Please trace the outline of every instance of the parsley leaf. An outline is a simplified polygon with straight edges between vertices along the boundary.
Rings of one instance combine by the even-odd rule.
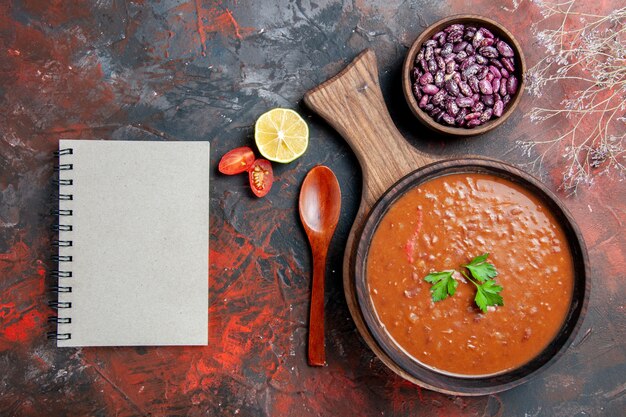
[[[487,307],[496,305],[500,306],[504,305],[502,296],[498,294],[504,288],[501,286],[496,284],[495,280],[488,280],[480,285],[476,285],[477,288],[477,292],[475,297],[475,301],[478,307],[485,313],[487,313]]]
[[[425,281],[433,284],[430,289],[431,297],[434,302],[441,301],[455,294],[458,283],[452,276],[455,271],[445,271],[441,272],[435,272],[431,273],[424,278]]]
[[[485,261],[489,255],[489,253],[484,254],[476,257],[468,264],[462,266],[466,267],[474,278],[481,282],[484,282],[490,279],[495,278],[498,274],[496,270],[494,265]]]
[[[477,288],[477,290],[474,301],[483,313],[487,313],[487,307],[492,306],[504,306],[503,298],[499,293],[503,290],[502,286],[498,285],[494,279],[498,274],[493,264],[486,261],[490,253],[485,253],[476,257],[468,264],[463,266],[469,270],[470,274],[466,274],[465,271],[460,271],[463,276]],[[430,289],[432,301],[435,302],[441,301],[455,294],[458,282],[453,276],[456,270],[447,270],[449,271],[432,272],[423,279],[432,285]]]

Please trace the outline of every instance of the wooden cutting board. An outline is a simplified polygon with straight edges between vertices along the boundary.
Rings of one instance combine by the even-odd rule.
[[[357,328],[366,342],[383,363],[403,378],[421,386],[448,394],[481,395],[502,391],[523,383],[540,369],[555,361],[573,341],[579,329],[587,307],[590,288],[590,266],[583,237],[572,216],[554,194],[531,175],[499,161],[481,158],[463,158],[446,161],[438,161],[416,150],[407,142],[394,125],[388,112],[380,88],[375,53],[368,49],[363,52],[341,72],[326,82],[306,93],[304,100],[309,107],[320,115],[342,135],[355,153],[361,166],[363,175],[363,188],[360,206],[348,238],[343,265],[343,282],[347,303]],[[463,378],[456,380],[452,377],[442,377],[443,382],[433,379],[431,371],[413,369],[411,374],[404,370],[411,367],[404,362],[404,368],[391,358],[379,344],[366,324],[357,298],[367,290],[359,280],[357,294],[356,269],[360,270],[362,279],[362,265],[365,254],[357,251],[358,246],[368,215],[379,198],[398,181],[414,171],[432,163],[431,167],[419,171],[418,177],[429,170],[452,170],[462,167],[473,171],[478,166],[522,184],[542,199],[566,233],[573,257],[575,276],[573,299],[569,313],[559,333],[548,347],[532,361],[508,375],[496,376],[475,382]],[[404,181],[413,181],[415,174]]]

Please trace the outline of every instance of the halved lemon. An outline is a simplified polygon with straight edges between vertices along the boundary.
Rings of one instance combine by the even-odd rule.
[[[309,134],[308,126],[302,117],[293,110],[281,108],[275,108],[261,115],[256,122],[255,127],[255,141],[261,155],[265,158],[269,160],[281,163],[288,163],[300,157],[306,150],[308,146]]]

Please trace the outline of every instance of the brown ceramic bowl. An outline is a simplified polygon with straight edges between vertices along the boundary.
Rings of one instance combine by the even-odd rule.
[[[499,161],[477,158],[464,158],[438,162],[418,169],[403,178],[386,191],[373,207],[369,214],[358,239],[354,269],[355,286],[358,303],[367,327],[377,344],[401,371],[419,384],[430,389],[449,394],[474,396],[491,394],[507,390],[526,382],[555,362],[573,342],[582,322],[587,306],[590,289],[590,267],[586,247],[581,233],[571,215],[565,207],[547,187],[530,175],[514,167]],[[574,284],[572,297],[567,314],[558,333],[541,353],[522,366],[490,375],[479,376],[465,375],[455,375],[426,366],[412,357],[392,338],[378,318],[369,290],[367,275],[367,260],[371,242],[380,222],[391,207],[408,191],[419,185],[439,177],[459,173],[481,173],[494,175],[522,186],[534,194],[555,217],[556,221],[565,232],[571,253],[574,267]]]
[[[524,88],[524,75],[526,71],[526,66],[522,50],[518,42],[508,30],[497,22],[488,18],[476,15],[457,15],[442,19],[427,28],[414,42],[408,52],[403,67],[402,80],[404,95],[409,106],[416,117],[431,130],[450,136],[473,136],[488,132],[500,125],[508,118],[518,105]],[[514,51],[515,71],[519,83],[517,92],[511,97],[511,101],[507,104],[501,117],[489,121],[472,129],[444,125],[437,122],[429,115],[418,107],[418,103],[412,91],[411,71],[414,66],[415,58],[421,48],[422,44],[438,32],[455,23],[484,27],[509,44]]]

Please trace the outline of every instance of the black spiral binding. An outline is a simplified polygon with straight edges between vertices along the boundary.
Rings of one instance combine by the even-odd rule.
[[[67,285],[61,285],[61,279],[66,278],[72,278],[73,274],[68,267],[62,266],[67,263],[71,263],[74,258],[70,255],[61,255],[57,254],[51,256],[51,260],[57,264],[57,269],[50,271],[49,275],[57,284],[47,288],[49,292],[54,294],[57,298],[48,302],[49,307],[56,310],[72,308],[72,302],[62,302],[58,300],[59,293],[72,293],[72,287]],[[57,218],[57,222],[52,226],[52,230],[56,232],[69,232],[73,231],[73,226],[63,219],[67,217],[73,216],[73,210],[69,209],[59,209],[52,210],[51,214]],[[73,200],[73,194],[65,192],[60,192],[62,187],[73,185],[73,179],[59,178],[52,181],[59,188],[58,201],[68,201]],[[71,339],[71,333],[59,333],[58,330],[47,332],[47,338],[54,340],[67,340]],[[72,319],[68,317],[49,316],[47,322],[53,325],[66,324],[72,323]],[[73,240],[65,240],[57,239],[52,241],[52,248],[73,247]],[[60,164],[60,161],[53,169],[59,173],[73,170],[73,164],[69,163]],[[66,148],[54,152],[55,157],[73,154],[73,148]]]

